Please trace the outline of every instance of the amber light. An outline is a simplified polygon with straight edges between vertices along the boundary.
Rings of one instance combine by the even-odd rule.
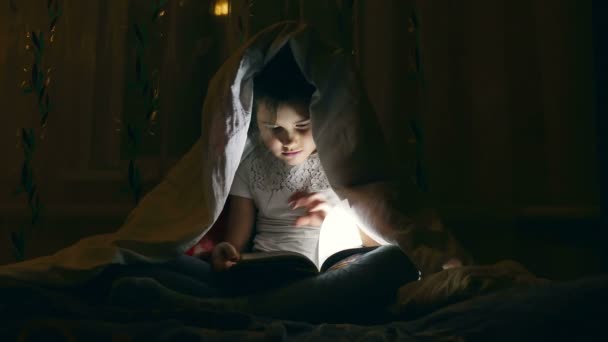
[[[216,16],[227,16],[229,13],[230,5],[228,0],[216,0],[214,5],[213,8],[212,13]]]

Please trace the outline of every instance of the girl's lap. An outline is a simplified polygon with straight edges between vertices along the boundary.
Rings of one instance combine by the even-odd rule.
[[[395,299],[399,288],[404,284],[418,279],[419,273],[405,254],[396,246],[381,246],[359,258],[348,266],[295,282],[287,286],[261,294],[251,296],[248,300],[252,313],[271,317],[314,322],[358,322],[365,323],[380,322],[386,320],[390,315],[386,309]]]
[[[394,298],[399,287],[406,283],[417,279],[418,272],[404,253],[396,246],[381,246],[363,255],[343,268],[327,271],[316,276],[292,282],[284,286],[259,293],[248,294],[256,301],[264,302],[265,312],[259,313],[273,315],[274,311],[289,313],[291,309],[297,308],[298,315],[316,311],[318,307],[332,308],[335,315],[364,310],[373,310],[388,305]],[[251,279],[232,279],[233,285],[227,286],[223,277],[212,271],[210,264],[195,257],[184,255],[165,263],[155,264],[110,265],[88,285],[88,289],[108,293],[114,282],[129,277],[153,279],[163,286],[178,293],[201,298],[224,297],[234,295],[234,290],[229,288],[236,286],[241,287],[237,293],[247,295],[247,286]]]

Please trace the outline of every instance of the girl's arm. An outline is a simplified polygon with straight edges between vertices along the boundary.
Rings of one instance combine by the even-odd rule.
[[[225,241],[233,245],[238,252],[241,252],[247,245],[251,237],[255,220],[255,207],[252,199],[231,195],[229,196],[230,204],[228,209],[227,226]]]

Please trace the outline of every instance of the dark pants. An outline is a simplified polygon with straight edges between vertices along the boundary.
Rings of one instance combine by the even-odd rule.
[[[418,272],[409,259],[397,246],[381,246],[359,258],[348,266],[296,281],[271,291],[247,295],[247,309],[250,313],[279,318],[317,322],[364,322],[369,323],[385,320],[385,309],[395,298],[399,287],[418,278]],[[127,277],[146,277],[154,279],[165,287],[182,294],[203,298],[229,297],[235,294],[226,285],[221,274],[214,273],[208,263],[197,258],[184,255],[174,260],[161,264],[110,265],[90,283],[96,291],[108,292],[114,281]],[[247,288],[249,279],[230,279],[231,283],[241,288]]]
[[[271,292],[249,297],[249,303],[253,313],[272,317],[295,320],[300,320],[317,323],[325,322],[370,324],[383,322],[391,318],[386,307],[395,301],[398,289],[404,284],[418,279],[419,273],[406,255],[396,246],[381,246],[365,255],[346,267],[324,273],[314,277],[301,280]]]
[[[97,276],[90,281],[85,287],[87,292],[91,293],[95,298],[102,298],[109,293],[113,283],[120,279],[129,277],[138,278],[152,278],[167,288],[185,295],[200,297],[221,297],[225,295],[221,285],[218,281],[217,276],[212,270],[209,263],[198,258],[186,255],[181,255],[175,259],[161,264],[148,263],[123,265],[121,264],[113,264],[108,266]]]

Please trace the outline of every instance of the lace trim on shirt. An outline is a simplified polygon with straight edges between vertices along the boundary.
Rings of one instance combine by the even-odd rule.
[[[310,155],[306,161],[299,165],[293,166],[286,164],[274,156],[269,150],[261,151],[257,148],[252,158],[251,167],[251,183],[254,188],[265,191],[270,191],[274,192],[286,189],[292,192],[300,191],[315,192],[321,191],[330,188],[329,182],[322,167],[317,154]]]

